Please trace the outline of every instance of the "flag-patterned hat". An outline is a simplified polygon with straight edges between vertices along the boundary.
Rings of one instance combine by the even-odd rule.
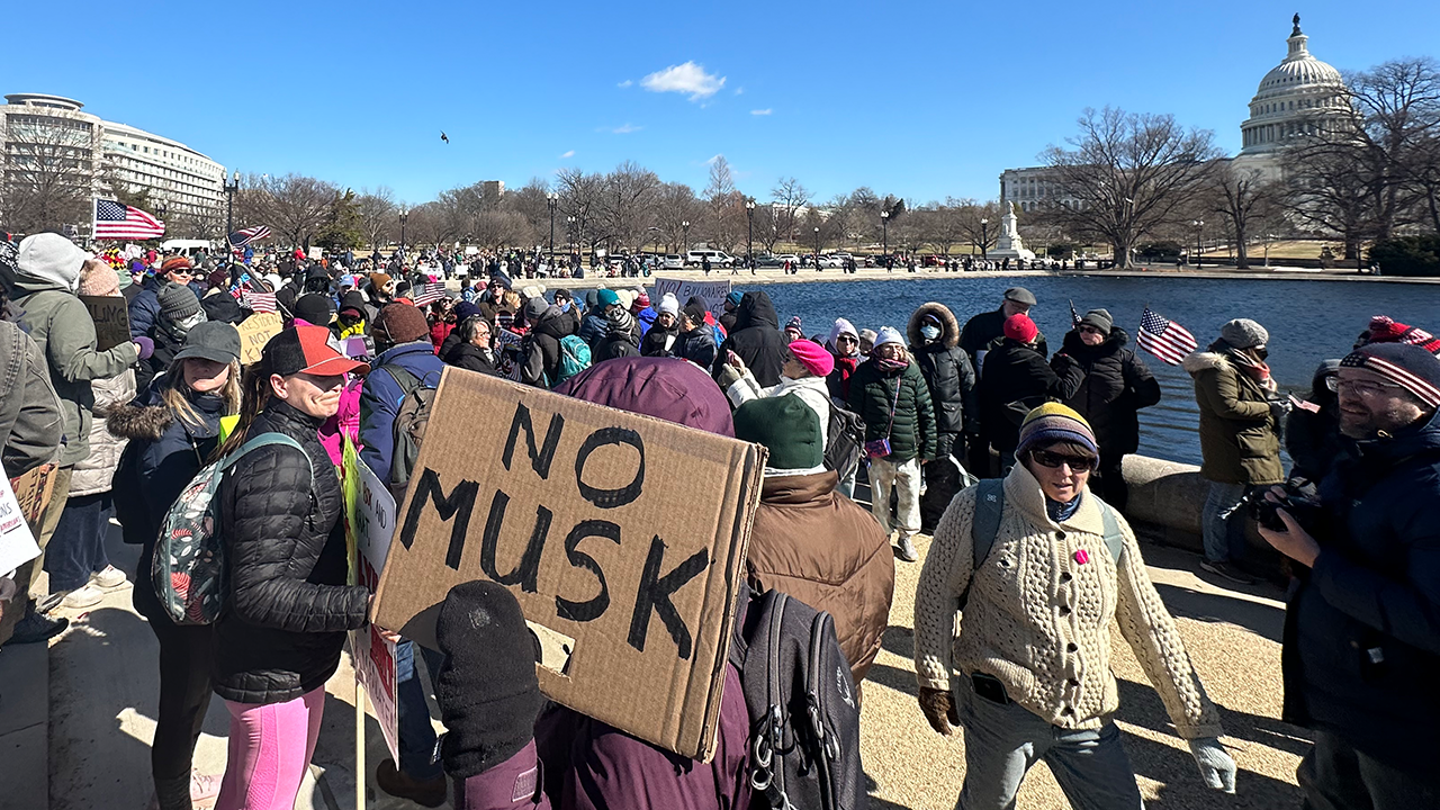
[[[1393,383],[1402,387],[1430,407],[1440,406],[1440,359],[1420,346],[1402,343],[1379,343],[1367,345],[1353,352],[1341,361],[1341,368],[1364,368],[1376,373]]]

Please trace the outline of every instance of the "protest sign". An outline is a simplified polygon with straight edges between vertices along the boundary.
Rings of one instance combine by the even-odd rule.
[[[353,444],[346,438],[343,453],[347,540],[350,551],[352,584],[364,585],[373,592],[377,586],[395,528],[395,501],[388,489],[358,456]],[[350,632],[352,662],[356,677],[367,693],[391,756],[398,762],[398,721],[395,644],[384,638],[373,624]]]
[[[97,341],[97,351],[105,351],[130,340],[127,306],[128,302],[123,296],[87,296],[81,295],[80,299],[86,306],[94,323]]]
[[[38,557],[40,549],[34,538],[42,515],[53,493],[56,463],[45,464],[9,481],[0,480],[0,576],[6,575],[13,569]],[[0,646],[8,641],[19,618],[23,616],[27,593],[26,585],[21,583],[7,599],[0,599]],[[0,594],[4,593],[11,581],[0,582]],[[25,583],[27,573],[19,571],[19,579]]]
[[[717,319],[724,313],[724,300],[731,290],[731,281],[705,281],[656,277],[652,301],[657,304],[661,296],[668,292],[674,294],[682,308],[691,297],[698,296],[706,302],[707,309],[714,314]]]
[[[265,344],[275,335],[281,331],[283,323],[279,313],[253,313],[237,326],[241,340],[241,361],[244,366],[258,361],[261,357]]]
[[[708,759],[714,752],[721,692],[746,544],[759,498],[765,451],[759,446],[449,367],[444,372],[409,488],[397,514],[398,528],[377,591],[373,622],[433,647],[435,620],[449,589],[482,577],[509,587],[538,639],[542,657],[536,669],[542,691],[557,702],[684,756]]]
[[[312,261],[320,261],[324,259],[324,250],[320,247],[310,247],[306,256]]]

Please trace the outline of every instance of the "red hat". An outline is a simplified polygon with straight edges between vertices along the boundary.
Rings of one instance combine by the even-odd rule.
[[[337,376],[353,371],[368,372],[370,366],[343,356],[329,345],[330,330],[322,326],[298,326],[283,330],[268,341],[263,350],[263,357],[273,373],[286,377],[302,372],[318,376]]]
[[[788,348],[792,355],[813,375],[819,377],[827,377],[834,369],[834,357],[822,346],[808,339],[801,338],[788,344]]]
[[[1005,337],[1027,344],[1034,340],[1038,334],[1038,329],[1031,318],[1023,313],[1018,313],[1006,319],[1004,323],[1003,332]]]

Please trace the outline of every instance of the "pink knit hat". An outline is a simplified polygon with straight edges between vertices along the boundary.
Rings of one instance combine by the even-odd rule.
[[[805,366],[812,375],[819,377],[826,377],[833,371],[835,361],[833,355],[819,344],[807,339],[798,339],[790,343],[787,348],[801,364]]]

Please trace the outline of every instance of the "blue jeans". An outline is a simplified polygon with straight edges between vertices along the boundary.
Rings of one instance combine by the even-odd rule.
[[[1053,726],[1016,703],[999,704],[974,694],[969,677],[957,676],[955,694],[965,741],[966,775],[956,810],[1014,810],[1017,792],[1028,770],[1037,762],[1044,759],[1074,810],[1142,810],[1143,803],[1116,725],[1110,720],[1097,730],[1069,730]]]
[[[1237,484],[1210,482],[1209,491],[1202,513],[1202,523],[1204,550],[1206,559],[1212,562],[1225,562],[1231,559],[1229,534],[1232,516],[1237,512],[1237,508],[1247,489],[1244,484]]]
[[[111,564],[104,545],[114,507],[111,493],[107,492],[70,498],[65,503],[50,543],[46,548],[43,563],[44,569],[48,574],[51,593],[64,593],[75,590],[87,584],[92,574],[102,571]]]
[[[399,769],[415,780],[427,780],[442,777],[443,771],[435,751],[437,738],[432,725],[424,687],[415,666],[414,651],[419,649],[433,681],[445,659],[442,653],[419,646],[408,640],[401,640],[396,646],[396,690],[397,694]]]

